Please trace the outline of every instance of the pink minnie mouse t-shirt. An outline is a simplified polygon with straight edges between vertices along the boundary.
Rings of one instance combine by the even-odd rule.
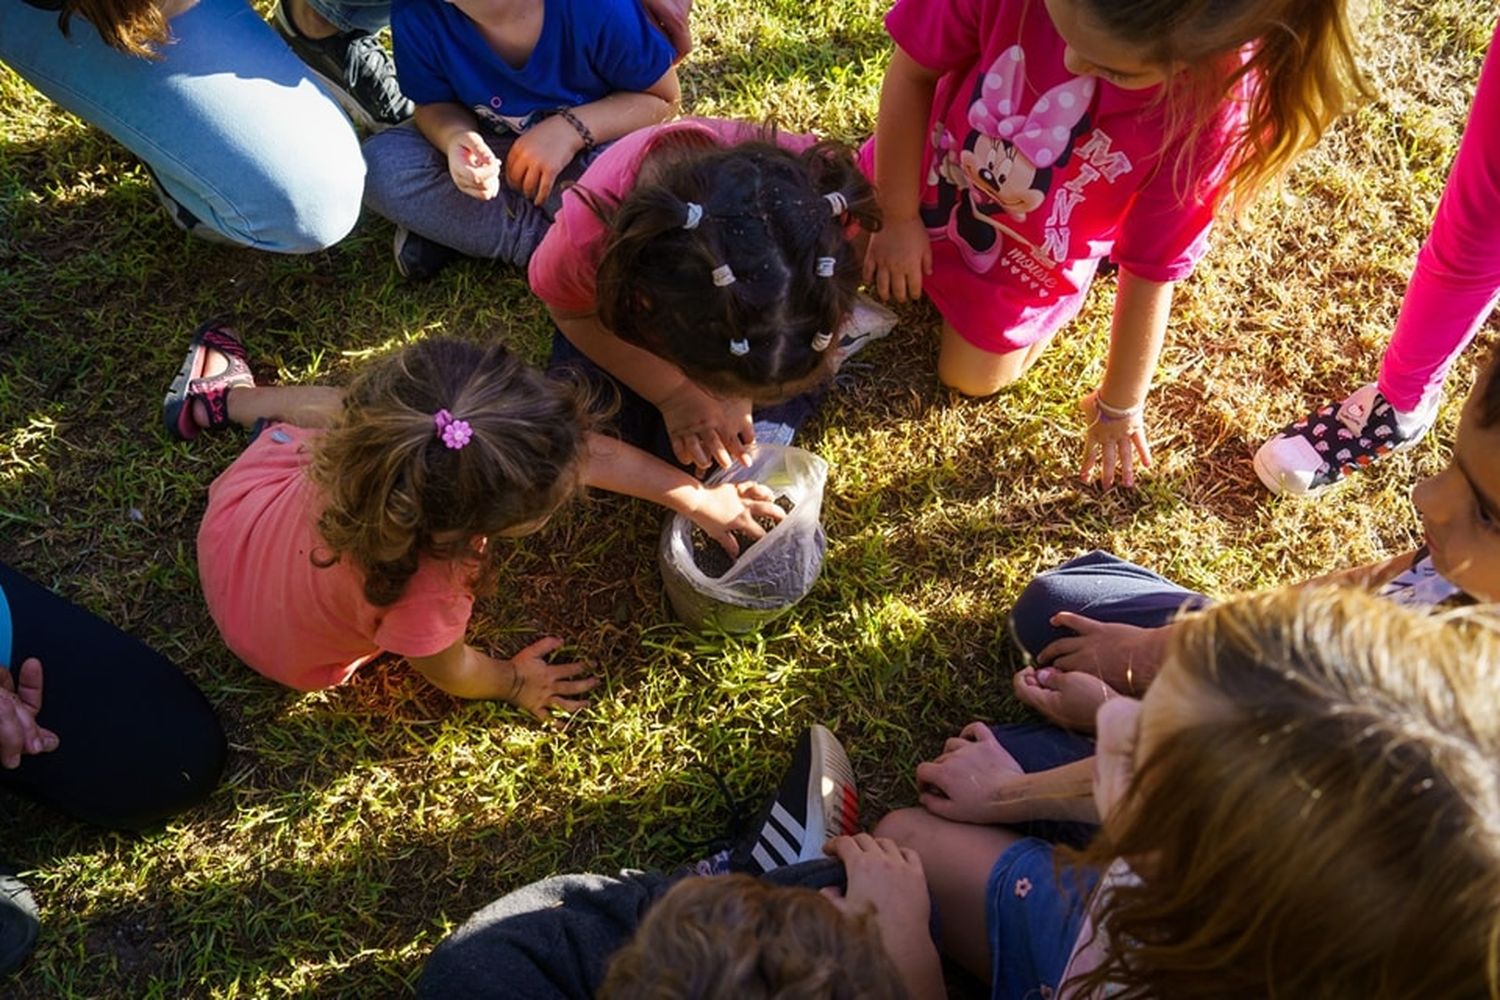
[[[1126,90],[1094,77],[1073,75],[1063,64],[1065,46],[1040,0],[898,0],[885,21],[892,38],[916,63],[943,74],[936,89],[923,160],[921,214],[933,241],[933,273],[923,284],[944,317],[967,341],[997,354],[1028,346],[1050,335],[1076,314],[1101,257],[1111,254],[1123,269],[1145,279],[1170,282],[1186,277],[1204,251],[1224,168],[1226,143],[1243,111],[1228,103],[1188,156],[1185,172],[1178,168],[1178,143],[1165,150],[1166,128],[1157,88]],[[873,139],[861,152],[861,167],[874,178]]]

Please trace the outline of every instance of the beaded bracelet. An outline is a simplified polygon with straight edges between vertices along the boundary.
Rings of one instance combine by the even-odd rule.
[[[558,108],[556,114],[561,117],[571,125],[584,142],[584,152],[591,151],[597,147],[597,143],[591,131],[581,119],[568,108]]]

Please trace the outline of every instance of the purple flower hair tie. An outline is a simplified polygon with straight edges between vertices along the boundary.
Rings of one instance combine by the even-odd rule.
[[[434,422],[438,436],[449,450],[461,450],[472,439],[472,430],[469,422],[459,419],[454,419],[449,411],[445,409],[441,409],[434,414]]]

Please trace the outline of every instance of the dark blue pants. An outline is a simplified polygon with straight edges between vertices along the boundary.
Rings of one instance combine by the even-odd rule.
[[[1180,586],[1151,571],[1097,549],[1038,575],[1023,589],[1010,615],[1011,636],[1031,660],[1054,640],[1076,634],[1072,630],[1051,625],[1052,616],[1066,610],[1105,622],[1151,628],[1167,624],[1183,609],[1198,609],[1212,602],[1208,597]]]
[[[0,563],[0,661],[17,673],[23,661],[34,656],[42,663],[42,706],[37,722],[58,735],[59,747],[48,753],[23,756],[17,769],[0,769],[0,788],[19,792],[73,817],[111,828],[138,829],[151,826],[207,797],[216,784],[227,754],[226,739],[207,701],[192,682],[171,662],[134,638]]]
[[[663,418],[656,407],[595,363],[581,351],[560,331],[555,331],[547,370],[571,369],[588,383],[605,393],[605,399],[618,398],[619,404],[613,423],[621,440],[679,466]],[[800,426],[814,413],[826,394],[825,384],[779,403],[756,408],[753,413],[755,439],[758,444],[789,445]]]
[[[1027,774],[1047,770],[1090,757],[1095,754],[1095,745],[1092,739],[1045,722],[992,725],[991,729],[1002,746],[1006,749]],[[1025,835],[1082,849],[1090,841],[1097,828],[1094,824],[1076,821],[1039,820],[1015,825],[1014,829]]]

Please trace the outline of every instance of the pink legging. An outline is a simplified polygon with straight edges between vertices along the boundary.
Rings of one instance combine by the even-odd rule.
[[[1398,410],[1412,411],[1434,399],[1454,361],[1474,336],[1500,298],[1500,53],[1500,31],[1498,27],[1484,64],[1459,150],[1439,203],[1430,232],[1420,252],[1403,301],[1393,337],[1383,357],[1378,385],[1381,392]]]

